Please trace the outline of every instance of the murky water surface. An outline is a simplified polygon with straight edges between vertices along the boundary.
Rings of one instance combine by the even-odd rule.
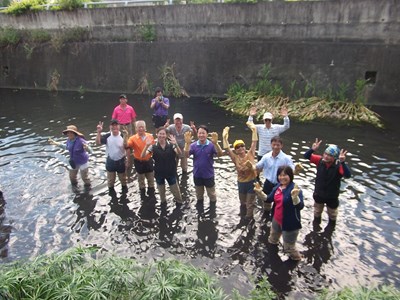
[[[185,203],[182,214],[176,211],[170,196],[167,213],[162,215],[158,201],[155,207],[141,203],[135,171],[130,172],[129,191],[126,197],[121,197],[118,186],[116,199],[107,194],[104,147],[95,147],[90,160],[93,189],[86,193],[82,188],[72,191],[67,174],[68,157],[65,152],[47,143],[49,137],[65,140],[61,133],[68,124],[75,124],[94,146],[97,121],[109,121],[113,107],[118,104],[118,94],[86,94],[82,97],[76,93],[59,93],[56,97],[44,91],[22,91],[0,90],[0,184],[6,201],[5,210],[0,212],[0,252],[3,262],[64,250],[77,245],[94,246],[145,262],[161,258],[173,257],[190,263],[216,275],[228,292],[235,288],[245,295],[251,287],[251,278],[265,274],[281,298],[313,298],[318,291],[325,287],[336,289],[350,285],[387,283],[400,287],[400,232],[400,181],[398,108],[376,108],[388,121],[388,128],[384,131],[367,126],[351,127],[320,123],[302,124],[292,121],[291,128],[282,135],[285,142],[284,151],[305,166],[305,171],[294,179],[304,190],[306,206],[302,212],[302,229],[297,243],[306,258],[298,264],[291,261],[284,255],[270,250],[267,241],[269,228],[261,219],[261,209],[257,210],[254,224],[246,225],[240,223],[235,169],[227,156],[216,160],[216,184],[218,193],[217,218],[211,219],[208,214],[206,202],[204,213],[199,214],[195,207],[195,198],[191,171],[186,177],[179,176]],[[313,201],[312,196],[315,169],[301,156],[317,137],[328,143],[335,143],[349,150],[347,161],[354,176],[343,182],[338,223],[334,231],[325,228],[328,216],[323,217],[322,228],[312,228]],[[182,112],[187,123],[191,120],[208,125],[212,131],[221,132],[226,125],[232,126],[230,140],[242,138],[249,143],[251,136],[245,125],[246,118],[232,116],[201,99],[172,100],[170,112]],[[152,131],[148,97],[128,95],[130,103]]]

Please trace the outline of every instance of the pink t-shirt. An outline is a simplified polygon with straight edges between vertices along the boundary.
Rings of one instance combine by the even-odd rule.
[[[282,226],[283,220],[283,195],[282,188],[280,187],[278,187],[275,193],[274,197],[275,207],[274,214],[274,218],[280,226]]]
[[[136,113],[132,106],[128,105],[123,110],[119,104],[114,110],[112,115],[112,119],[117,119],[120,124],[127,124],[132,123],[132,122],[136,117]]]

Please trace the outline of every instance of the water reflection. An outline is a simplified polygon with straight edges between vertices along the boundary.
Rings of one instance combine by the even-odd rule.
[[[0,185],[7,201],[7,216],[2,205],[0,216],[0,255],[10,260],[63,250],[76,245],[98,246],[108,251],[145,261],[162,257],[172,257],[192,263],[217,275],[228,289],[237,288],[244,292],[250,288],[250,277],[267,276],[280,297],[310,298],[323,287],[338,288],[351,284],[364,283],[368,284],[387,283],[399,286],[400,269],[399,260],[400,196],[399,130],[396,126],[384,132],[370,127],[340,127],[322,123],[304,124],[292,122],[292,127],[283,135],[285,151],[303,164],[306,170],[294,179],[302,188],[305,198],[305,207],[302,213],[302,227],[298,240],[299,249],[306,258],[297,265],[267,243],[269,226],[261,217],[261,206],[257,207],[254,223],[244,224],[239,215],[235,168],[228,158],[222,157],[215,161],[217,198],[217,207],[215,215],[210,214],[208,199],[203,208],[196,207],[190,159],[188,175],[179,174],[179,182],[185,203],[180,210],[176,210],[171,198],[165,208],[158,201],[140,201],[135,171],[129,172],[128,193],[120,194],[120,186],[116,186],[117,193],[113,196],[108,195],[105,170],[105,149],[94,145],[96,124],[100,121],[108,121],[114,105],[115,95],[101,94],[86,94],[83,100],[75,93],[60,93],[55,97],[45,92],[29,91],[12,92],[0,90]],[[342,145],[349,151],[348,162],[353,174],[352,178],[343,182],[340,200],[338,223],[333,233],[327,226],[327,216],[323,215],[322,228],[313,228],[313,193],[316,169],[301,156],[317,137],[323,138],[324,142]],[[48,145],[47,140],[50,136],[65,140],[61,133],[69,123],[77,124],[92,145],[94,152],[90,159],[91,191],[73,190],[70,185],[67,170],[67,157],[63,151]],[[188,119],[207,124],[211,129],[219,132],[230,124],[232,140],[248,136],[244,118],[233,117],[210,105],[204,110],[204,103],[197,99],[178,101],[172,99],[170,112],[180,111]],[[138,114],[151,125],[151,112],[146,98],[128,97]],[[399,110],[389,109],[384,111],[396,121]]]

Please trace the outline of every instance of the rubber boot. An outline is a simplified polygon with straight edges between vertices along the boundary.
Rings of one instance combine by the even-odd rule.
[[[175,199],[177,205],[179,204],[177,203],[182,204],[182,197],[179,186],[180,185],[174,184],[170,186],[171,193],[172,193]]]
[[[141,188],[140,191],[140,196],[142,201],[146,200],[146,192],[145,188]]]
[[[276,232],[271,228],[270,234],[268,238],[268,242],[273,245],[278,245],[279,243],[279,241],[281,234]]]
[[[303,257],[300,253],[296,248],[296,244],[294,243],[284,243],[284,251],[289,255],[290,259],[297,261],[301,260]]]
[[[155,194],[155,190],[154,187],[148,187],[147,192],[148,196],[150,200],[156,200]]]
[[[210,210],[209,208],[210,214],[210,218],[215,218],[216,216],[216,201],[210,201]]]
[[[166,203],[166,189],[165,184],[160,185],[158,184],[157,183],[157,187],[159,194],[161,202],[162,203]]]
[[[247,209],[246,205],[245,204],[241,204],[240,207],[240,217],[244,217],[246,215]]]

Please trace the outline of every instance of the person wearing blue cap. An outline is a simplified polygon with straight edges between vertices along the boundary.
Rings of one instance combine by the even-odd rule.
[[[311,147],[312,148],[305,152],[304,157],[317,166],[317,170],[315,182],[315,187],[313,195],[314,201],[314,225],[319,225],[321,221],[321,216],[326,203],[329,220],[329,225],[335,226],[338,213],[340,185],[342,178],[351,178],[351,173],[349,168],[345,162],[347,151],[341,149],[336,145],[329,145],[325,150],[322,156],[313,153],[319,148],[322,141],[317,138]]]

